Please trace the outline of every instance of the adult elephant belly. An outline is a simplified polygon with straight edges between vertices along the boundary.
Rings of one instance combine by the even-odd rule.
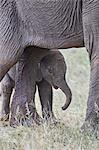
[[[55,1],[44,1],[39,2],[37,1],[33,1],[29,0],[28,2],[24,1],[17,2],[18,4],[17,6],[18,8],[18,12],[21,19],[22,29],[23,44],[24,46],[28,45],[32,45],[41,47],[46,48],[62,48],[77,47],[84,46],[83,41],[83,36],[82,19],[82,15],[81,0],[67,0],[59,1],[61,0]],[[18,7],[18,6],[22,6],[20,7]]]
[[[82,6],[81,1],[83,0],[59,0],[55,1],[49,0],[50,1],[44,0],[45,1],[23,0],[10,0],[12,1],[6,0],[0,0],[0,81],[6,73],[18,60],[22,54],[25,48],[31,45],[49,49],[56,48],[66,48],[83,46],[83,36],[82,17]]]

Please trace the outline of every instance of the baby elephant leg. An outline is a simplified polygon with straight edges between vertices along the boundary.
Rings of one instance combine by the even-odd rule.
[[[37,83],[38,87],[38,90],[41,104],[42,108],[42,115],[45,120],[54,119],[55,119],[52,108],[53,102],[53,94],[52,87],[47,81],[43,79],[43,80]]]
[[[10,100],[11,96],[14,86],[14,82],[10,77],[8,73],[4,76],[4,77],[1,82],[1,96],[2,104],[1,109],[2,107],[0,120],[3,121],[3,120],[6,121],[9,119],[10,107]]]
[[[30,97],[29,99],[28,97],[28,105],[30,113],[30,115],[31,115],[34,122],[39,125],[42,123],[42,119],[38,113],[37,112],[35,102],[35,96],[36,90],[36,86],[35,84],[35,88],[33,92],[35,92],[31,95],[33,95],[32,102]],[[28,94],[28,96],[29,96],[29,95]],[[29,100],[30,100],[30,101],[29,102]]]

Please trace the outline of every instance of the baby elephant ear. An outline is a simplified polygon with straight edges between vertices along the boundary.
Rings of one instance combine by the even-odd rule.
[[[50,60],[48,59],[46,58],[48,57],[44,57],[40,62],[41,73],[43,71],[45,71],[50,74],[53,73],[53,68],[51,66]]]
[[[45,69],[48,65],[48,60],[46,55],[45,57],[41,59],[40,63],[40,67],[41,69]]]
[[[40,67],[40,64],[38,64],[38,67],[36,71],[37,72],[36,79],[39,83],[42,79],[42,75]]]
[[[45,66],[44,59],[42,59],[39,64],[40,69],[43,76],[44,77],[46,67]]]

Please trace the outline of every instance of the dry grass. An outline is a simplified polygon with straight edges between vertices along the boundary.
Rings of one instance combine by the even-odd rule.
[[[62,50],[62,52],[66,59],[68,68],[68,72],[67,79],[70,86],[72,90],[73,96],[72,104],[70,106],[66,111],[61,111],[61,107],[64,103],[64,96],[61,92],[60,90],[56,91],[54,89],[54,111],[56,116],[60,121],[61,122],[56,125],[47,125],[45,124],[39,127],[35,126],[33,128],[23,127],[19,127],[15,129],[14,129],[8,126],[6,128],[1,121],[0,126],[0,150],[98,150],[99,148],[99,143],[98,139],[96,139],[94,135],[84,135],[80,133],[80,128],[84,120],[86,108],[87,96],[88,92],[89,72],[89,65],[87,53],[84,49],[74,49],[72,50]],[[36,99],[38,111],[41,114],[39,101],[38,97],[36,94]]]

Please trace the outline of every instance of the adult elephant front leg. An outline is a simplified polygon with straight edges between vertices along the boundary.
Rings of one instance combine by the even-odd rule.
[[[53,94],[52,87],[46,80],[42,79],[43,80],[37,83],[38,87],[39,95],[42,108],[42,115],[45,120],[49,121],[50,120],[55,121],[55,117],[53,111]]]
[[[15,89],[15,91],[12,102],[11,109],[11,114],[10,125],[13,126],[19,125],[21,122],[21,124],[26,123],[31,123],[32,120],[29,118],[27,116],[30,110],[28,109],[31,109],[33,114],[34,112],[35,114],[35,106],[33,106],[33,96],[35,93],[35,80],[33,80],[33,70],[32,72],[33,67],[30,58],[29,60],[31,53],[31,49],[29,50],[26,49],[23,54],[18,63],[16,69],[17,67],[16,72]],[[20,115],[17,115],[18,114]]]
[[[84,0],[83,5],[83,17],[84,35],[86,47],[88,51],[90,58],[91,69],[90,84],[89,95],[87,105],[87,109],[85,122],[82,127],[82,130],[86,131],[88,130],[92,131],[96,130],[99,123],[99,2],[98,0],[94,1],[90,0]]]

